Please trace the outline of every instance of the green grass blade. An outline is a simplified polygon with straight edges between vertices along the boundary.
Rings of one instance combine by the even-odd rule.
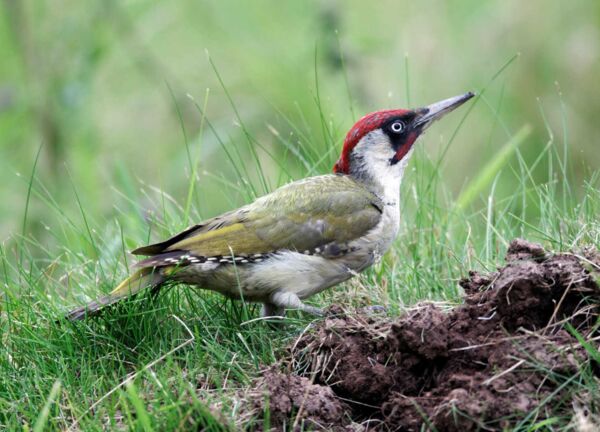
[[[530,125],[526,124],[520,129],[484,167],[480,170],[478,174],[467,186],[458,197],[455,204],[455,208],[460,211],[464,211],[487,186],[491,183],[503,166],[505,166],[508,160],[519,146],[524,142],[531,133],[532,129]]]
[[[41,432],[47,430],[46,426],[48,418],[50,413],[50,409],[52,405],[57,397],[61,389],[62,385],[59,379],[54,382],[49,395],[35,423],[33,428],[33,432]]]
[[[149,432],[153,430],[151,419],[149,414],[144,405],[144,403],[132,381],[126,384],[126,391],[129,398],[132,404],[135,409],[139,423],[144,431]]]
[[[36,154],[29,181],[28,186],[24,212],[22,224],[22,232],[20,252],[19,259],[19,265],[21,265],[23,256],[23,251],[22,242],[26,235],[27,220],[28,218],[31,195],[33,185],[36,171],[39,159],[43,145],[40,145]]]

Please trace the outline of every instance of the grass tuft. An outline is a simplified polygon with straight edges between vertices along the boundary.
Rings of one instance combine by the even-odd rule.
[[[105,429],[206,430],[240,429],[235,396],[273,363],[310,323],[310,317],[291,312],[283,325],[275,330],[258,319],[258,306],[226,300],[219,295],[190,287],[176,286],[155,299],[137,298],[112,309],[97,319],[75,323],[54,323],[66,310],[107,292],[128,273],[127,250],[178,231],[201,214],[208,217],[207,182],[218,190],[218,207],[238,205],[285,181],[329,171],[351,119],[337,120],[328,112],[315,50],[315,111],[293,114],[283,108],[272,111],[283,120],[258,137],[246,123],[242,112],[211,59],[211,64],[243,136],[208,120],[208,90],[201,105],[191,100],[200,116],[194,138],[183,125],[183,108],[177,112],[187,149],[180,165],[189,167],[189,179],[178,178],[187,188],[181,199],[168,194],[166,188],[136,180],[126,169],[118,170],[104,190],[114,201],[109,215],[90,217],[81,174],[73,171],[71,180],[75,201],[67,208],[37,170],[39,149],[28,181],[22,232],[0,244],[2,292],[0,314],[0,425],[9,431],[33,423],[34,429],[95,430]],[[501,263],[509,240],[518,236],[541,242],[550,250],[578,249],[585,246],[600,247],[600,227],[597,216],[600,209],[599,172],[593,170],[579,185],[566,158],[570,157],[564,107],[560,107],[562,146],[558,149],[551,117],[540,108],[546,130],[541,139],[537,128],[525,126],[511,136],[499,116],[510,86],[494,99],[498,76],[515,60],[513,56],[488,82],[485,104],[471,105],[471,114],[490,120],[489,143],[500,147],[483,161],[460,193],[446,179],[444,167],[451,152],[448,147],[459,133],[466,138],[472,117],[466,112],[449,139],[440,140],[438,157],[429,157],[432,151],[419,150],[410,165],[402,189],[401,233],[390,252],[374,267],[340,287],[325,291],[310,301],[322,307],[336,302],[347,308],[383,304],[395,315],[423,300],[459,303],[462,293],[457,281],[471,270],[492,269]],[[591,371],[570,378],[547,374],[572,396],[585,393],[597,395],[597,383]],[[571,423],[569,414],[538,421],[544,407],[522,418],[520,430],[560,428]],[[42,235],[26,235],[29,210],[34,204],[45,215]],[[213,170],[200,155],[200,142],[203,155],[219,151],[228,164]],[[526,139],[544,150],[531,159],[521,145]],[[346,77],[346,93],[352,117],[364,109],[354,106]],[[428,145],[435,143],[435,126],[430,132]],[[411,84],[406,73],[406,99]],[[306,118],[312,114],[319,119],[313,124]],[[508,134],[500,140],[494,131]]]

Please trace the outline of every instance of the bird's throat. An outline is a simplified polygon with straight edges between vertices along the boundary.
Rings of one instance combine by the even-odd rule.
[[[411,148],[397,164],[389,165],[382,169],[374,169],[367,164],[362,164],[360,171],[356,171],[352,173],[354,178],[366,186],[371,191],[381,198],[384,203],[391,205],[397,205],[399,200],[400,190],[401,183],[409,160],[413,152]]]

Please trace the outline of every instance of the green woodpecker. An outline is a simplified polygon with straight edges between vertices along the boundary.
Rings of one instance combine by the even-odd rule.
[[[303,303],[304,299],[346,280],[372,265],[388,250],[398,233],[400,216],[399,191],[401,180],[417,139],[433,122],[473,97],[472,92],[417,109],[382,110],[364,116],[350,130],[345,139],[341,155],[331,174],[312,177],[290,183],[248,205],[197,224],[165,241],[135,249],[132,254],[149,256],[135,264],[137,270],[109,294],[69,313],[68,319],[78,320],[146,288],[156,290],[169,281],[195,285],[218,292],[229,297],[263,304],[263,316],[282,315],[286,307],[320,315],[321,310]]]

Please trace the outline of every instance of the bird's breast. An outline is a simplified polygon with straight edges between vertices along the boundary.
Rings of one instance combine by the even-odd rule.
[[[352,247],[357,250],[372,254],[375,261],[382,257],[391,246],[399,231],[400,210],[398,203],[386,203],[383,209],[382,216],[380,222],[365,235],[351,243]]]

